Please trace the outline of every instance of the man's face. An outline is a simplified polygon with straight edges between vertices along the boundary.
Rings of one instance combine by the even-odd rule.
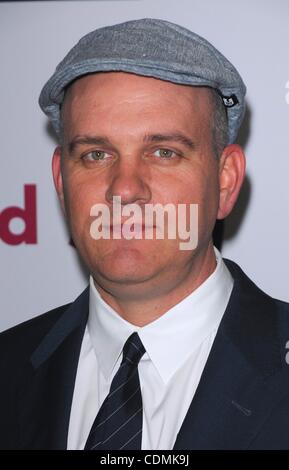
[[[131,295],[149,292],[153,295],[173,288],[182,278],[206,253],[211,243],[211,235],[219,208],[219,164],[213,152],[211,124],[213,113],[209,91],[205,88],[178,85],[155,79],[119,72],[91,74],[78,80],[69,88],[62,111],[64,130],[62,157],[62,173],[60,174],[60,150],[55,152],[54,175],[60,196],[63,200],[74,243],[97,283],[108,292],[126,292]],[[91,207],[97,203],[107,204],[112,214],[112,196],[120,196],[123,206],[134,203],[144,210],[146,204],[198,204],[199,211],[198,232],[199,241],[196,249],[183,251],[179,249],[180,239],[149,240],[145,239],[93,239],[89,233],[93,219],[90,215]]]

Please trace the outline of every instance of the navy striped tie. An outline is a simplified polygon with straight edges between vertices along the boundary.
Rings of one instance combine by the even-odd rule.
[[[123,348],[123,358],[120,366],[112,381],[109,393],[103,403],[97,415],[93,424],[85,446],[85,450],[118,450],[122,449],[133,450],[141,449],[142,429],[142,398],[141,394],[138,370],[138,364],[145,351],[145,349],[136,331],[127,340]]]

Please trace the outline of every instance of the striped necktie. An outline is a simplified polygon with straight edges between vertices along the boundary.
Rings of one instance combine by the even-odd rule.
[[[120,366],[112,381],[109,393],[105,399],[97,415],[93,424],[85,446],[85,450],[121,450],[119,449],[134,450],[141,449],[142,429],[142,398],[141,394],[138,370],[138,364],[145,351],[145,349],[136,331],[127,340],[123,348],[123,358]]]

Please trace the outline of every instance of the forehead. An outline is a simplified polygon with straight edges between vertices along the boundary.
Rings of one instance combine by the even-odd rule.
[[[62,115],[65,121],[72,125],[81,122],[90,120],[96,116],[104,116],[106,120],[115,118],[134,122],[135,119],[148,121],[156,117],[164,122],[165,120],[191,122],[193,120],[204,123],[208,120],[212,110],[211,90],[205,87],[200,87],[185,85],[180,85],[154,78],[141,76],[132,73],[116,72],[99,72],[82,77],[74,82],[67,90],[62,108]]]

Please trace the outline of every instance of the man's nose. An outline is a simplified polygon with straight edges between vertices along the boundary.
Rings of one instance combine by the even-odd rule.
[[[112,167],[109,179],[109,184],[106,193],[106,199],[108,203],[113,203],[113,196],[121,196],[121,204],[133,204],[131,203],[143,204],[149,202],[151,198],[151,192],[149,184],[149,178],[145,163],[137,161],[131,162],[122,161],[120,160]]]

